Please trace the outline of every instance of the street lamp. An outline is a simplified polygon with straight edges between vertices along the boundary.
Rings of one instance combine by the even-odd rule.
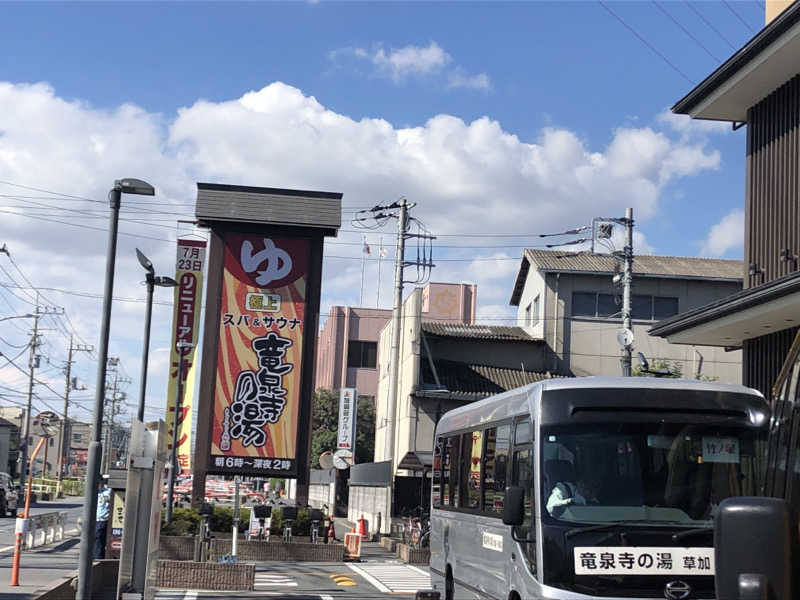
[[[146,306],[144,335],[140,384],[140,392],[137,417],[139,421],[144,421],[145,401],[147,376],[149,355],[149,346],[151,323],[151,316],[154,288],[155,286],[166,287],[173,287],[177,286],[177,282],[173,278],[162,276],[155,276],[152,262],[137,248],[136,251],[138,261],[146,271],[147,299]]]
[[[101,440],[109,338],[118,226],[122,193],[155,196],[154,187],[140,179],[128,178],[116,181],[109,194],[110,216],[103,309],[98,357],[97,381],[95,389],[95,402],[93,414],[92,440],[89,445],[87,455],[87,480],[85,485],[83,523],[81,534],[78,585],[76,591],[76,600],[91,600],[91,575],[96,522],[97,497],[102,449]]]
[[[165,519],[166,523],[171,523],[174,487],[177,469],[177,446],[179,426],[179,416],[181,413],[181,408],[183,393],[183,376],[184,354],[188,353],[192,347],[192,343],[181,340],[177,342],[176,347],[178,351],[178,365],[175,407],[173,421],[172,444],[170,458],[170,462],[168,466],[168,483],[167,500],[165,514]]]
[[[0,318],[0,322],[12,319],[25,318],[33,318],[37,315],[31,314],[26,314],[22,315],[11,316]]]

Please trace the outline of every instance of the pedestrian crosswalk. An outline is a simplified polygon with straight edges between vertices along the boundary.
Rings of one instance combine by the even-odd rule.
[[[347,566],[356,573],[360,575],[382,593],[415,593],[418,589],[431,589],[431,581],[430,574],[424,570],[410,565],[391,563],[362,563],[358,565],[349,562]]]
[[[297,587],[298,583],[290,577],[283,575],[265,572],[255,572],[254,589],[257,590],[269,589],[275,587]]]

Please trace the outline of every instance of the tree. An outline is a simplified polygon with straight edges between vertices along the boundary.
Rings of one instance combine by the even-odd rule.
[[[666,375],[660,375],[660,377],[673,378],[680,378],[682,375],[682,364],[678,361],[670,361],[663,359],[654,359],[649,366],[649,371],[667,370],[670,374]],[[641,364],[635,367],[632,371],[632,376],[643,377],[655,377],[656,375],[651,372],[644,372]]]
[[[654,375],[653,373],[643,372],[641,365],[637,365],[632,371],[633,376],[651,377],[680,378],[682,377],[683,366],[681,362],[677,360],[671,361],[664,359],[654,359],[650,365],[650,371],[657,371],[660,369],[665,369],[670,373],[667,375]],[[709,376],[700,374],[699,381],[713,382],[719,379],[715,376]]]
[[[337,442],[339,398],[338,394],[328,389],[318,389],[315,394],[312,412],[312,443],[311,464],[312,468],[320,468],[319,457],[324,451],[335,451]],[[372,462],[374,450],[375,424],[375,411],[372,399],[368,397],[359,397],[357,403],[357,410],[355,463]]]

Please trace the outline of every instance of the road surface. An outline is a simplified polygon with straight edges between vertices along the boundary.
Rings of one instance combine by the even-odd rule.
[[[78,562],[78,518],[83,516],[82,498],[68,498],[62,500],[38,503],[31,506],[31,514],[58,511],[67,513],[65,528],[65,538],[63,542],[29,550],[22,551],[20,566],[19,586],[11,588],[10,583],[15,531],[15,517],[0,517],[0,597],[4,600],[21,600],[31,598],[34,592],[51,582],[75,570]]]

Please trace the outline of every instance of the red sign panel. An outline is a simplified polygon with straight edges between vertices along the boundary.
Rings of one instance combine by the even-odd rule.
[[[257,235],[226,232],[224,236],[225,246],[218,353],[209,472],[241,472],[292,476],[296,474],[302,357],[308,263],[310,247],[308,239],[272,238]]]

